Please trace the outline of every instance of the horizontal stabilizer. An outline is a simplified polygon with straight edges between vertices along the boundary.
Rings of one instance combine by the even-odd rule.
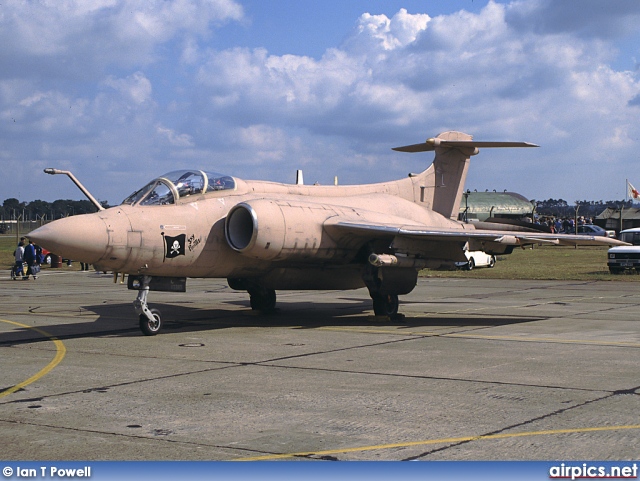
[[[462,148],[468,148],[472,149],[489,147],[493,148],[506,147],[538,147],[538,145],[526,142],[519,142],[485,141],[463,140],[446,140],[438,138],[429,138],[426,142],[393,148],[392,150],[411,153],[420,152],[433,151],[437,147]]]

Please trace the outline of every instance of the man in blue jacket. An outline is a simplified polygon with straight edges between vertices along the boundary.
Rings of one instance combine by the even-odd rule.
[[[24,251],[24,260],[28,265],[26,274],[23,278],[23,280],[28,280],[30,274],[33,276],[34,280],[37,279],[36,270],[35,272],[36,260],[37,260],[35,247],[32,240],[29,240],[29,243],[25,246]]]

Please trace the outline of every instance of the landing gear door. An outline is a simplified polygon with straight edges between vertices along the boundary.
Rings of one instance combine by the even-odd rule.
[[[149,286],[149,291],[178,292],[186,292],[186,277],[152,277]],[[128,275],[128,290],[140,290],[142,287],[142,276]]]

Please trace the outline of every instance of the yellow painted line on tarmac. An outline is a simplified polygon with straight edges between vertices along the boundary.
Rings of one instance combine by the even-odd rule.
[[[316,330],[379,334],[387,334],[401,336],[416,336],[445,337],[469,339],[494,340],[514,341],[523,342],[542,342],[564,344],[580,344],[610,346],[616,346],[640,348],[640,343],[620,341],[589,340],[534,337],[507,336],[495,335],[485,335],[465,333],[445,333],[434,331],[404,331],[400,328],[396,330],[349,328],[327,327],[321,327]]]
[[[235,461],[258,461],[283,459],[297,457],[320,456],[337,454],[402,448],[440,444],[445,444],[475,441],[504,439],[522,437],[530,437],[534,436],[567,434],[586,433],[623,430],[640,429],[640,425],[624,425],[620,426],[609,426],[586,428],[562,429],[498,434],[461,437],[427,440],[366,446],[328,450],[264,455],[235,459]]]
[[[64,345],[60,340],[46,332],[38,328],[12,321],[0,319],[0,322],[4,322],[10,324],[23,328],[31,329],[46,337],[54,343],[56,347],[56,354],[53,360],[46,366],[37,373],[26,380],[15,385],[1,392],[0,393],[0,398],[5,397],[34,382],[42,378],[61,362],[66,353],[66,349]]]

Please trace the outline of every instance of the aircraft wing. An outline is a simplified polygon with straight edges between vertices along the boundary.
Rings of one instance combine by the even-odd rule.
[[[470,229],[427,228],[414,225],[378,224],[336,220],[325,225],[326,229],[331,232],[343,242],[354,242],[357,238],[361,241],[388,240],[390,247],[410,255],[418,255],[430,258],[466,261],[461,248],[466,242],[470,242],[470,250],[483,250],[489,253],[499,254],[508,252],[515,246],[522,246],[540,244],[571,246],[582,245],[610,246],[629,245],[616,239],[600,236],[542,233],[544,232],[526,232],[476,229],[470,224],[465,224]]]
[[[331,224],[332,228],[346,232],[351,232],[359,237],[377,236],[398,236],[419,239],[443,241],[467,241],[472,239],[496,242],[509,245],[526,245],[544,243],[569,246],[584,245],[617,246],[630,244],[618,240],[602,236],[563,234],[555,234],[540,232],[526,232],[494,230],[464,229],[453,229],[421,228],[414,226],[404,226],[389,224],[378,224],[358,223],[346,221],[339,221]]]

